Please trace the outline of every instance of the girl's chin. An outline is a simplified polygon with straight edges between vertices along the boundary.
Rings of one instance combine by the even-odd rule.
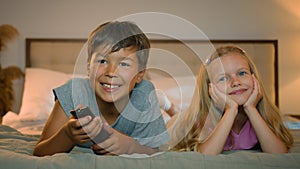
[[[230,98],[233,100],[240,106],[244,105],[246,103],[247,99],[245,98]]]
[[[244,105],[246,101],[244,100],[236,100],[235,102],[240,106]]]

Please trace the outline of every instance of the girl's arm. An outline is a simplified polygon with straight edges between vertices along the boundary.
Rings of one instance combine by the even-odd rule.
[[[288,152],[288,150],[285,144],[280,138],[275,135],[261,116],[256,107],[257,104],[262,97],[260,90],[259,84],[257,80],[253,74],[254,87],[253,91],[251,95],[248,99],[244,106],[245,113],[246,113],[254,129],[260,143],[263,152],[272,153],[284,153]]]
[[[217,125],[208,138],[202,143],[200,143],[198,148],[200,152],[200,153],[207,154],[219,154],[222,152],[227,139],[230,132],[236,116],[237,112],[237,110],[231,109],[232,110],[227,110],[224,114],[222,118]]]
[[[89,123],[89,125],[85,125],[95,129],[100,130],[95,124],[100,121],[94,120],[90,123],[89,122],[91,117],[87,116],[80,119],[80,121],[72,117],[72,118],[68,119],[58,101],[56,101],[52,111],[43,130],[42,134],[39,140],[34,149],[33,154],[37,156],[54,155],[52,154],[63,152],[67,152],[71,151],[74,146],[78,143],[85,143],[90,141],[89,135],[85,133],[89,129],[84,129],[80,126]],[[88,132],[91,136],[94,133]],[[97,119],[99,118],[94,118]]]
[[[270,153],[286,153],[289,151],[288,150],[285,144],[280,138],[276,136],[263,119],[259,113],[256,108],[252,107],[249,107],[245,108],[246,115],[247,114],[252,126],[254,129],[258,139],[263,152]]]
[[[210,135],[203,143],[199,144],[198,148],[201,153],[206,154],[218,154],[222,152],[227,139],[230,132],[236,116],[238,112],[238,104],[236,103],[224,94],[219,91],[215,86],[215,85],[211,84],[210,87],[210,94],[216,105],[220,105],[225,104],[225,110],[224,114],[219,122]]]

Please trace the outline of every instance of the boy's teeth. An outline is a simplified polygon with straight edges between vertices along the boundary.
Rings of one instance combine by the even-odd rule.
[[[103,84],[104,87],[111,88],[115,88],[119,86],[117,85],[115,85]]]

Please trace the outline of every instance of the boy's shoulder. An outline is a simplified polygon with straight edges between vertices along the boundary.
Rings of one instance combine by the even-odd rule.
[[[152,82],[148,80],[144,79],[134,87],[136,88],[134,89],[142,89],[140,90],[146,89],[153,90],[154,88],[154,86]]]
[[[83,78],[79,77],[81,78],[77,77],[74,77],[70,79],[64,84],[62,86],[74,87],[74,86],[78,87],[87,86],[89,85],[89,81],[88,78]]]
[[[148,80],[143,79],[140,83],[136,84],[136,85],[133,90],[131,96],[131,100],[139,100],[139,102],[147,102],[147,100],[149,97],[150,96],[154,93],[155,93],[155,89],[153,83]]]
[[[90,81],[86,78],[71,78],[65,83],[60,86],[56,87],[53,91],[56,93],[60,93],[65,96],[74,94],[74,91],[79,92],[77,93],[82,92],[89,93],[89,92],[91,89],[89,82]]]
[[[140,115],[142,111],[143,113],[148,112],[152,112],[152,114],[155,112],[160,112],[158,101],[155,90],[154,86],[151,81],[146,80],[142,80],[138,85],[137,83],[134,89],[133,89],[131,94],[130,97],[130,105],[129,103],[127,107],[126,105],[126,111],[124,112],[130,112],[128,116],[132,117],[133,118],[132,116],[134,116],[134,118],[139,117],[138,115]],[[135,112],[137,113],[132,113]]]

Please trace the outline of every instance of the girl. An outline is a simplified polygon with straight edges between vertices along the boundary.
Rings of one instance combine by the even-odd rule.
[[[246,150],[250,149],[259,150],[269,153],[286,153],[293,143],[293,138],[289,131],[285,127],[282,121],[279,111],[270,101],[267,97],[257,70],[253,62],[245,52],[245,51],[235,46],[224,46],[218,48],[201,68],[198,76],[196,89],[190,106],[185,113],[180,114],[169,122],[167,126],[172,126],[170,132],[172,136],[171,149],[178,151],[197,151],[206,154],[218,154],[225,150]],[[183,136],[182,134],[188,133]]]

